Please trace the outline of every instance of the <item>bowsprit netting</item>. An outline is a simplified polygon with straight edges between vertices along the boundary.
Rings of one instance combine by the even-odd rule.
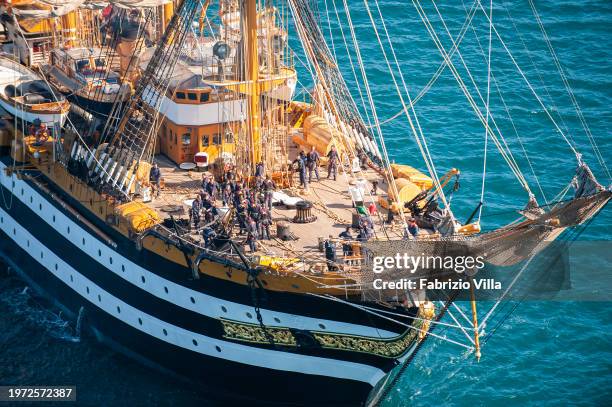
[[[139,166],[143,160],[149,159],[152,154],[154,144],[153,140],[157,130],[159,119],[159,112],[175,67],[180,56],[183,44],[197,13],[201,7],[201,2],[193,0],[186,0],[181,3],[170,22],[136,88],[134,94],[125,108],[116,132],[107,146],[101,146],[100,159],[93,169],[93,177],[95,181],[113,191],[128,197],[134,183]]]

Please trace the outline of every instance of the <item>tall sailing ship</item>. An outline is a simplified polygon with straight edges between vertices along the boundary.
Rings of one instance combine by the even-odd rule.
[[[318,24],[310,1],[201,0],[130,0],[54,2],[13,0],[2,5],[2,21],[16,57],[29,66],[36,59],[51,86],[63,87],[81,69],[91,69],[91,77],[65,92],[87,95],[115,95],[114,100],[72,98],[72,114],[62,131],[42,143],[32,135],[7,125],[0,133],[0,254],[31,286],[51,299],[67,315],[84,323],[99,340],[133,357],[229,397],[280,403],[339,405],[377,404],[447,312],[455,297],[435,302],[426,290],[399,289],[374,295],[371,291],[372,256],[417,250],[413,244],[426,241],[434,249],[453,242],[473,254],[488,253],[486,261],[502,267],[528,262],[565,231],[588,223],[607,203],[612,192],[600,184],[576,150],[577,168],[572,198],[541,207],[512,159],[508,163],[526,191],[527,205],[516,222],[490,232],[481,232],[479,206],[465,224],[455,218],[447,195],[460,171],[437,174],[412,104],[402,97],[403,78],[393,76],[403,110],[420,145],[428,175],[411,166],[390,163],[377,116],[374,125],[366,125]],[[314,82],[307,101],[296,98],[297,76],[287,28],[291,18]],[[506,158],[511,156],[489,111],[483,112],[466,89],[470,103],[489,137]],[[463,330],[470,342],[465,346],[479,356],[484,326],[473,303],[473,326]],[[77,38],[75,21],[87,21],[87,38]],[[360,231],[358,240],[348,232],[340,242],[337,237],[345,227]],[[129,33],[116,30],[123,20],[136,25]],[[318,169],[319,182],[308,183],[310,169]],[[359,69],[365,69],[355,40]],[[362,87],[371,95],[365,72]],[[355,32],[344,2],[352,37]],[[111,103],[102,113],[95,105]],[[444,59],[450,61],[447,49],[440,49]],[[102,88],[92,94],[92,81]],[[102,30],[103,21],[113,27]]]

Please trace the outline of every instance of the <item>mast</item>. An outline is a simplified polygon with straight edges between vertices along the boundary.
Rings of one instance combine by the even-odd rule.
[[[261,150],[260,119],[259,115],[260,109],[260,100],[258,80],[259,76],[258,44],[257,27],[257,0],[244,0],[245,4],[246,17],[245,21],[246,25],[245,29],[246,39],[246,80],[250,85],[250,91],[248,99],[248,128],[250,155],[250,169],[254,171],[255,166],[261,159]]]
[[[165,31],[174,13],[174,1],[168,1],[168,2],[162,5],[162,11],[163,15],[161,35]]]
[[[77,45],[77,17],[76,10],[73,10],[68,13],[62,16],[61,17],[63,38],[64,42],[64,46],[73,47]]]

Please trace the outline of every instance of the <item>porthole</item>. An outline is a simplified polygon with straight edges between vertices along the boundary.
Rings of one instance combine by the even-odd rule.
[[[167,295],[169,292],[168,288],[166,287],[164,287],[164,290]]]
[[[30,196],[30,203],[33,203],[33,198],[34,197]]]
[[[138,318],[139,325],[142,325],[143,323],[142,319],[140,318]]]
[[[111,256],[109,259],[109,262],[112,266],[113,262],[113,258]]]
[[[44,254],[41,250],[40,257],[42,260],[44,256]]]
[[[39,206],[39,210],[42,211],[42,205],[40,202]]]
[[[121,268],[122,272],[125,272],[125,265],[121,265]]]
[[[89,294],[90,292],[90,291],[89,287],[86,287],[86,293]]]
[[[295,289],[299,289],[299,286],[295,284],[291,284],[291,286]]]
[[[248,312],[247,311],[246,316],[250,319],[252,319],[252,314]]]
[[[195,304],[195,300],[194,297],[190,297],[190,299],[191,303]]]
[[[198,346],[198,342],[194,339],[193,338],[192,342],[194,346]]]
[[[166,329],[163,329],[163,333],[166,337],[168,334]]]
[[[99,248],[98,252],[98,256],[101,257],[101,251]]]
[[[84,247],[85,243],[86,245],[85,238],[82,238],[82,244]]]
[[[30,247],[30,242],[28,238],[27,243],[27,247]]]
[[[222,311],[225,313],[227,313],[227,308],[225,306],[221,306]]]
[[[55,215],[53,215],[52,218],[53,223],[55,223],[56,219]]]
[[[13,228],[13,234],[16,235],[16,230],[17,229]]]
[[[57,271],[58,270],[58,266],[57,262],[54,266],[55,270]]]
[[[73,282],[74,282],[74,279],[72,274],[70,277],[70,281]]]
[[[99,302],[101,302],[102,301],[101,296],[102,295],[98,295],[98,297],[97,297]]]
[[[4,221],[3,217],[0,217],[0,223],[3,223],[3,219]]]
[[[67,233],[70,234],[70,227],[67,227]]]
[[[24,190],[22,187],[21,192],[22,197],[24,194]]]
[[[275,317],[274,316],[274,320],[276,323],[280,323],[281,322],[279,318]]]
[[[318,328],[325,330],[326,328],[326,326],[325,325],[320,323],[318,326],[320,327]]]
[[[121,310],[119,306],[117,306],[117,313],[121,313]]]
[[[216,352],[221,352],[221,348],[219,346],[215,346],[215,349],[218,351]]]
[[[146,281],[144,276],[141,276],[141,280],[144,285],[145,282]]]

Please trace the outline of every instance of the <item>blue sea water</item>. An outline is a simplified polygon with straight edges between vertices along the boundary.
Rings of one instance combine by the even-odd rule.
[[[484,346],[480,363],[460,347],[431,337],[384,401],[384,406],[475,405],[608,405],[612,399],[612,310],[610,302],[528,301],[520,304]],[[149,370],[88,340],[76,341],[74,327],[66,324],[54,310],[31,295],[13,276],[2,274],[0,281],[0,382],[27,384],[76,384],[80,402],[89,405],[139,405],[148,404],[205,405],[213,403],[197,392]],[[547,0],[534,2],[604,160],[612,155],[612,138],[610,134],[612,94],[612,1]],[[576,163],[575,157],[530,92],[495,36],[492,42],[491,112],[540,204],[545,202],[541,191],[549,201],[571,180]],[[461,188],[453,196],[452,207],[459,219],[466,219],[479,202],[483,162],[484,130],[447,68],[431,89],[415,107],[439,175],[454,167],[461,170]],[[603,184],[611,183],[596,158],[574,110],[527,0],[493,1],[493,20],[499,33],[563,131],[573,139],[577,147]],[[443,61],[410,1],[378,0],[412,98],[419,93]],[[401,108],[363,2],[351,0],[349,5],[380,121],[392,116]],[[528,198],[489,139],[487,174],[482,224],[488,230],[515,219],[516,210],[524,207]],[[487,72],[483,54],[488,48],[488,25],[482,11],[478,11],[459,49],[479,89],[486,98]],[[328,27],[325,1],[318,1],[321,28],[329,40],[330,30],[339,63],[360,108],[361,104],[333,7],[338,7],[344,31],[348,34],[342,0],[327,0],[330,22]],[[404,115],[382,127],[391,159],[425,169]],[[435,2],[451,34],[456,37],[473,2],[469,0]],[[598,241],[611,241],[612,212],[608,209],[591,223],[580,239]],[[421,2],[447,50],[451,44],[430,0]],[[310,86],[305,67],[297,64],[302,84]],[[457,56],[453,60],[467,84],[470,79]],[[579,278],[580,267],[572,269],[573,278]],[[291,44],[297,50],[300,43],[293,37]],[[517,133],[530,160],[525,158]],[[504,101],[513,119],[507,117]],[[612,272],[609,262],[602,266]],[[376,15],[375,3],[369,2]]]

